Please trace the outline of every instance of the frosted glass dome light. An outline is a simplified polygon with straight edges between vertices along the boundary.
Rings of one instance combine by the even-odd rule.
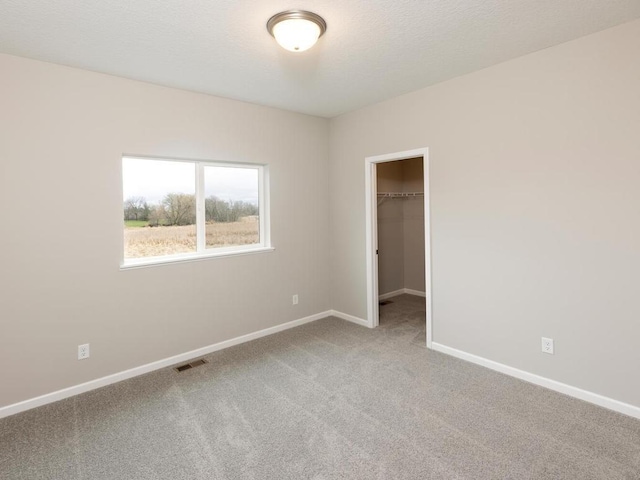
[[[311,12],[296,10],[288,11],[279,13],[270,18],[266,25],[269,32],[283,48],[289,51],[296,52],[301,52],[310,49],[326,31],[326,22],[319,16]]]

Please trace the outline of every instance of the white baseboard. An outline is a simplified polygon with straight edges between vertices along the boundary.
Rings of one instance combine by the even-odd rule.
[[[359,325],[371,328],[369,322],[360,318],[334,310],[330,310],[255,332],[141,366],[47,394],[0,408],[0,419],[18,413],[121,381],[218,351],[321,319],[330,316],[334,316]],[[558,392],[640,419],[640,407],[622,402],[591,392],[568,385],[490,360],[433,342],[432,349],[491,369]]]
[[[396,290],[394,291],[379,295],[378,300],[379,298],[379,301],[385,300],[393,297],[401,295],[405,293],[404,288],[402,289]]]
[[[379,296],[379,301],[385,300],[390,298],[404,294],[408,294],[416,296],[425,297],[426,299],[426,293],[421,291],[405,288],[400,289],[380,295]]]
[[[426,292],[410,289],[405,288],[404,291],[405,294],[407,294],[421,297],[426,298]]]
[[[194,350],[104,377],[37,397],[6,406],[0,408],[0,419],[18,413],[105,386],[147,373],[176,364],[188,361],[194,358],[199,357],[224,349],[289,329],[336,314],[332,311],[326,311],[238,337]]]
[[[597,405],[635,418],[640,419],[640,407],[622,402],[588,391],[553,380],[512,367],[481,357],[434,342],[432,342],[432,349],[439,352],[453,356],[508,375],[529,382]]]
[[[363,319],[341,312],[334,310],[329,311],[331,315],[342,319],[365,327],[372,328],[372,325],[367,321]]]

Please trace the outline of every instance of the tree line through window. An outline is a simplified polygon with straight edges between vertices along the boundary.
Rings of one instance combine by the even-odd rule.
[[[124,203],[124,221],[134,221],[147,222],[149,226],[174,225],[187,225],[196,223],[196,199],[195,195],[175,193],[168,193],[160,204],[151,205],[144,197],[136,196],[127,198]],[[257,205],[240,200],[236,201],[231,200],[227,201],[213,196],[205,198],[205,218],[207,222],[237,222],[243,217],[259,215],[259,209]]]
[[[123,168],[124,260],[183,255],[207,254],[214,249],[239,249],[263,245],[260,193],[263,188],[263,167],[258,165],[234,165],[211,162],[194,162],[123,157]]]

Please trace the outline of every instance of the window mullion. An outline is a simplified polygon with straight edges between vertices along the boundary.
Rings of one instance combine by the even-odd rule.
[[[196,225],[197,253],[203,253],[206,249],[206,226],[205,203],[204,167],[202,163],[196,163]]]

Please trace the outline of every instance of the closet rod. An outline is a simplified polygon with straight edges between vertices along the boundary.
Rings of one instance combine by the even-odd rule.
[[[424,192],[379,192],[378,194],[377,192],[377,197],[384,198],[394,198],[413,197],[424,196]]]

